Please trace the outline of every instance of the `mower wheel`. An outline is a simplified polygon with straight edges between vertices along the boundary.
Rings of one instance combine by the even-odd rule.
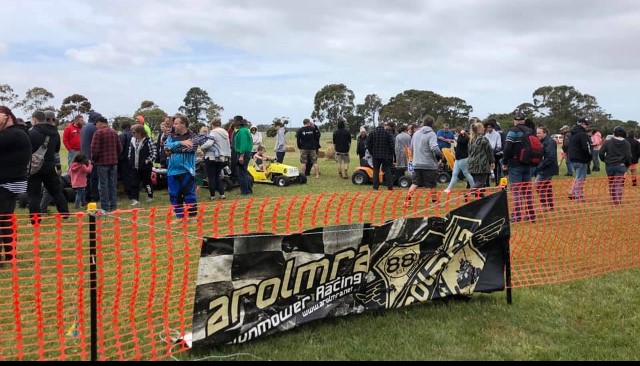
[[[362,185],[367,184],[369,183],[369,179],[368,175],[364,172],[360,170],[358,170],[353,173],[352,178],[352,183],[358,185]]]

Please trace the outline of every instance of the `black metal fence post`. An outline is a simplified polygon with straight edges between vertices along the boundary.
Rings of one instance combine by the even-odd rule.
[[[91,361],[97,361],[98,352],[97,351],[97,310],[97,239],[96,226],[97,219],[95,212],[97,211],[97,207],[96,203],[89,203],[87,208],[89,213],[89,249],[90,271],[90,279],[89,283],[90,289],[90,305],[91,313],[90,317],[91,321]]]

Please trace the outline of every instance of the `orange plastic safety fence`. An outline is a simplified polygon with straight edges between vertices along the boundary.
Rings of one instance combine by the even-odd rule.
[[[202,237],[267,233],[290,234],[321,226],[367,222],[377,224],[403,217],[441,216],[479,196],[482,192],[454,191],[448,194],[433,190],[417,190],[408,206],[404,205],[406,190],[326,194],[207,202],[199,204],[194,218],[178,220],[170,207],[119,211],[96,219],[98,354],[100,360],[158,360],[185,349],[182,344],[174,344],[173,340],[191,331],[194,292]],[[28,216],[14,215],[0,223],[13,228],[10,235],[2,234],[2,240],[14,244],[13,259],[0,265],[0,360],[89,360],[91,356],[89,229],[89,215],[80,212],[65,220],[58,215],[45,217],[33,226]],[[640,241],[636,232],[640,219],[640,188],[632,186],[630,180],[616,182],[603,178],[588,178],[581,191],[570,178],[510,187],[512,288],[517,288],[583,279],[611,272],[640,267]],[[501,188],[489,188],[483,193],[490,194]],[[622,192],[621,204],[617,204],[620,188]]]

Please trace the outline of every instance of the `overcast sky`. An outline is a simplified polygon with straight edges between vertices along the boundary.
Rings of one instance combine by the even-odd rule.
[[[223,119],[239,114],[256,124],[269,124],[274,117],[289,116],[294,127],[311,115],[315,93],[327,84],[343,83],[356,93],[356,103],[362,103],[367,94],[377,93],[384,102],[407,89],[431,90],[442,95],[464,98],[474,108],[473,115],[483,118],[492,113],[510,112],[520,103],[532,101],[531,94],[540,86],[571,85],[583,93],[595,96],[600,104],[614,119],[640,120],[639,94],[640,76],[640,1],[632,0],[325,0],[319,1],[296,0],[2,0],[3,25],[0,34],[0,84],[8,83],[21,97],[29,87],[43,86],[57,96],[52,104],[59,108],[62,98],[77,92],[89,98],[95,110],[109,117],[132,114],[144,99],[152,100],[169,113],[177,112],[187,90],[195,85],[206,90],[215,102],[224,107]]]

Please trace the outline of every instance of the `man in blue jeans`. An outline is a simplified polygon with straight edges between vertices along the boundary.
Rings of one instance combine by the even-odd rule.
[[[533,204],[533,196],[531,180],[531,165],[520,161],[519,156],[523,146],[523,140],[535,132],[524,125],[525,117],[522,113],[515,113],[513,121],[514,126],[508,131],[504,148],[503,169],[508,172],[508,176],[510,188],[513,195],[514,207],[514,211],[511,218],[512,222],[526,221],[535,222],[536,216]]]
[[[569,195],[569,199],[581,202],[585,202],[584,191],[584,185],[587,173],[587,165],[592,161],[591,140],[587,133],[587,129],[591,121],[584,117],[579,119],[577,123],[571,130],[571,136],[569,144],[569,159],[575,173],[575,177]]]

